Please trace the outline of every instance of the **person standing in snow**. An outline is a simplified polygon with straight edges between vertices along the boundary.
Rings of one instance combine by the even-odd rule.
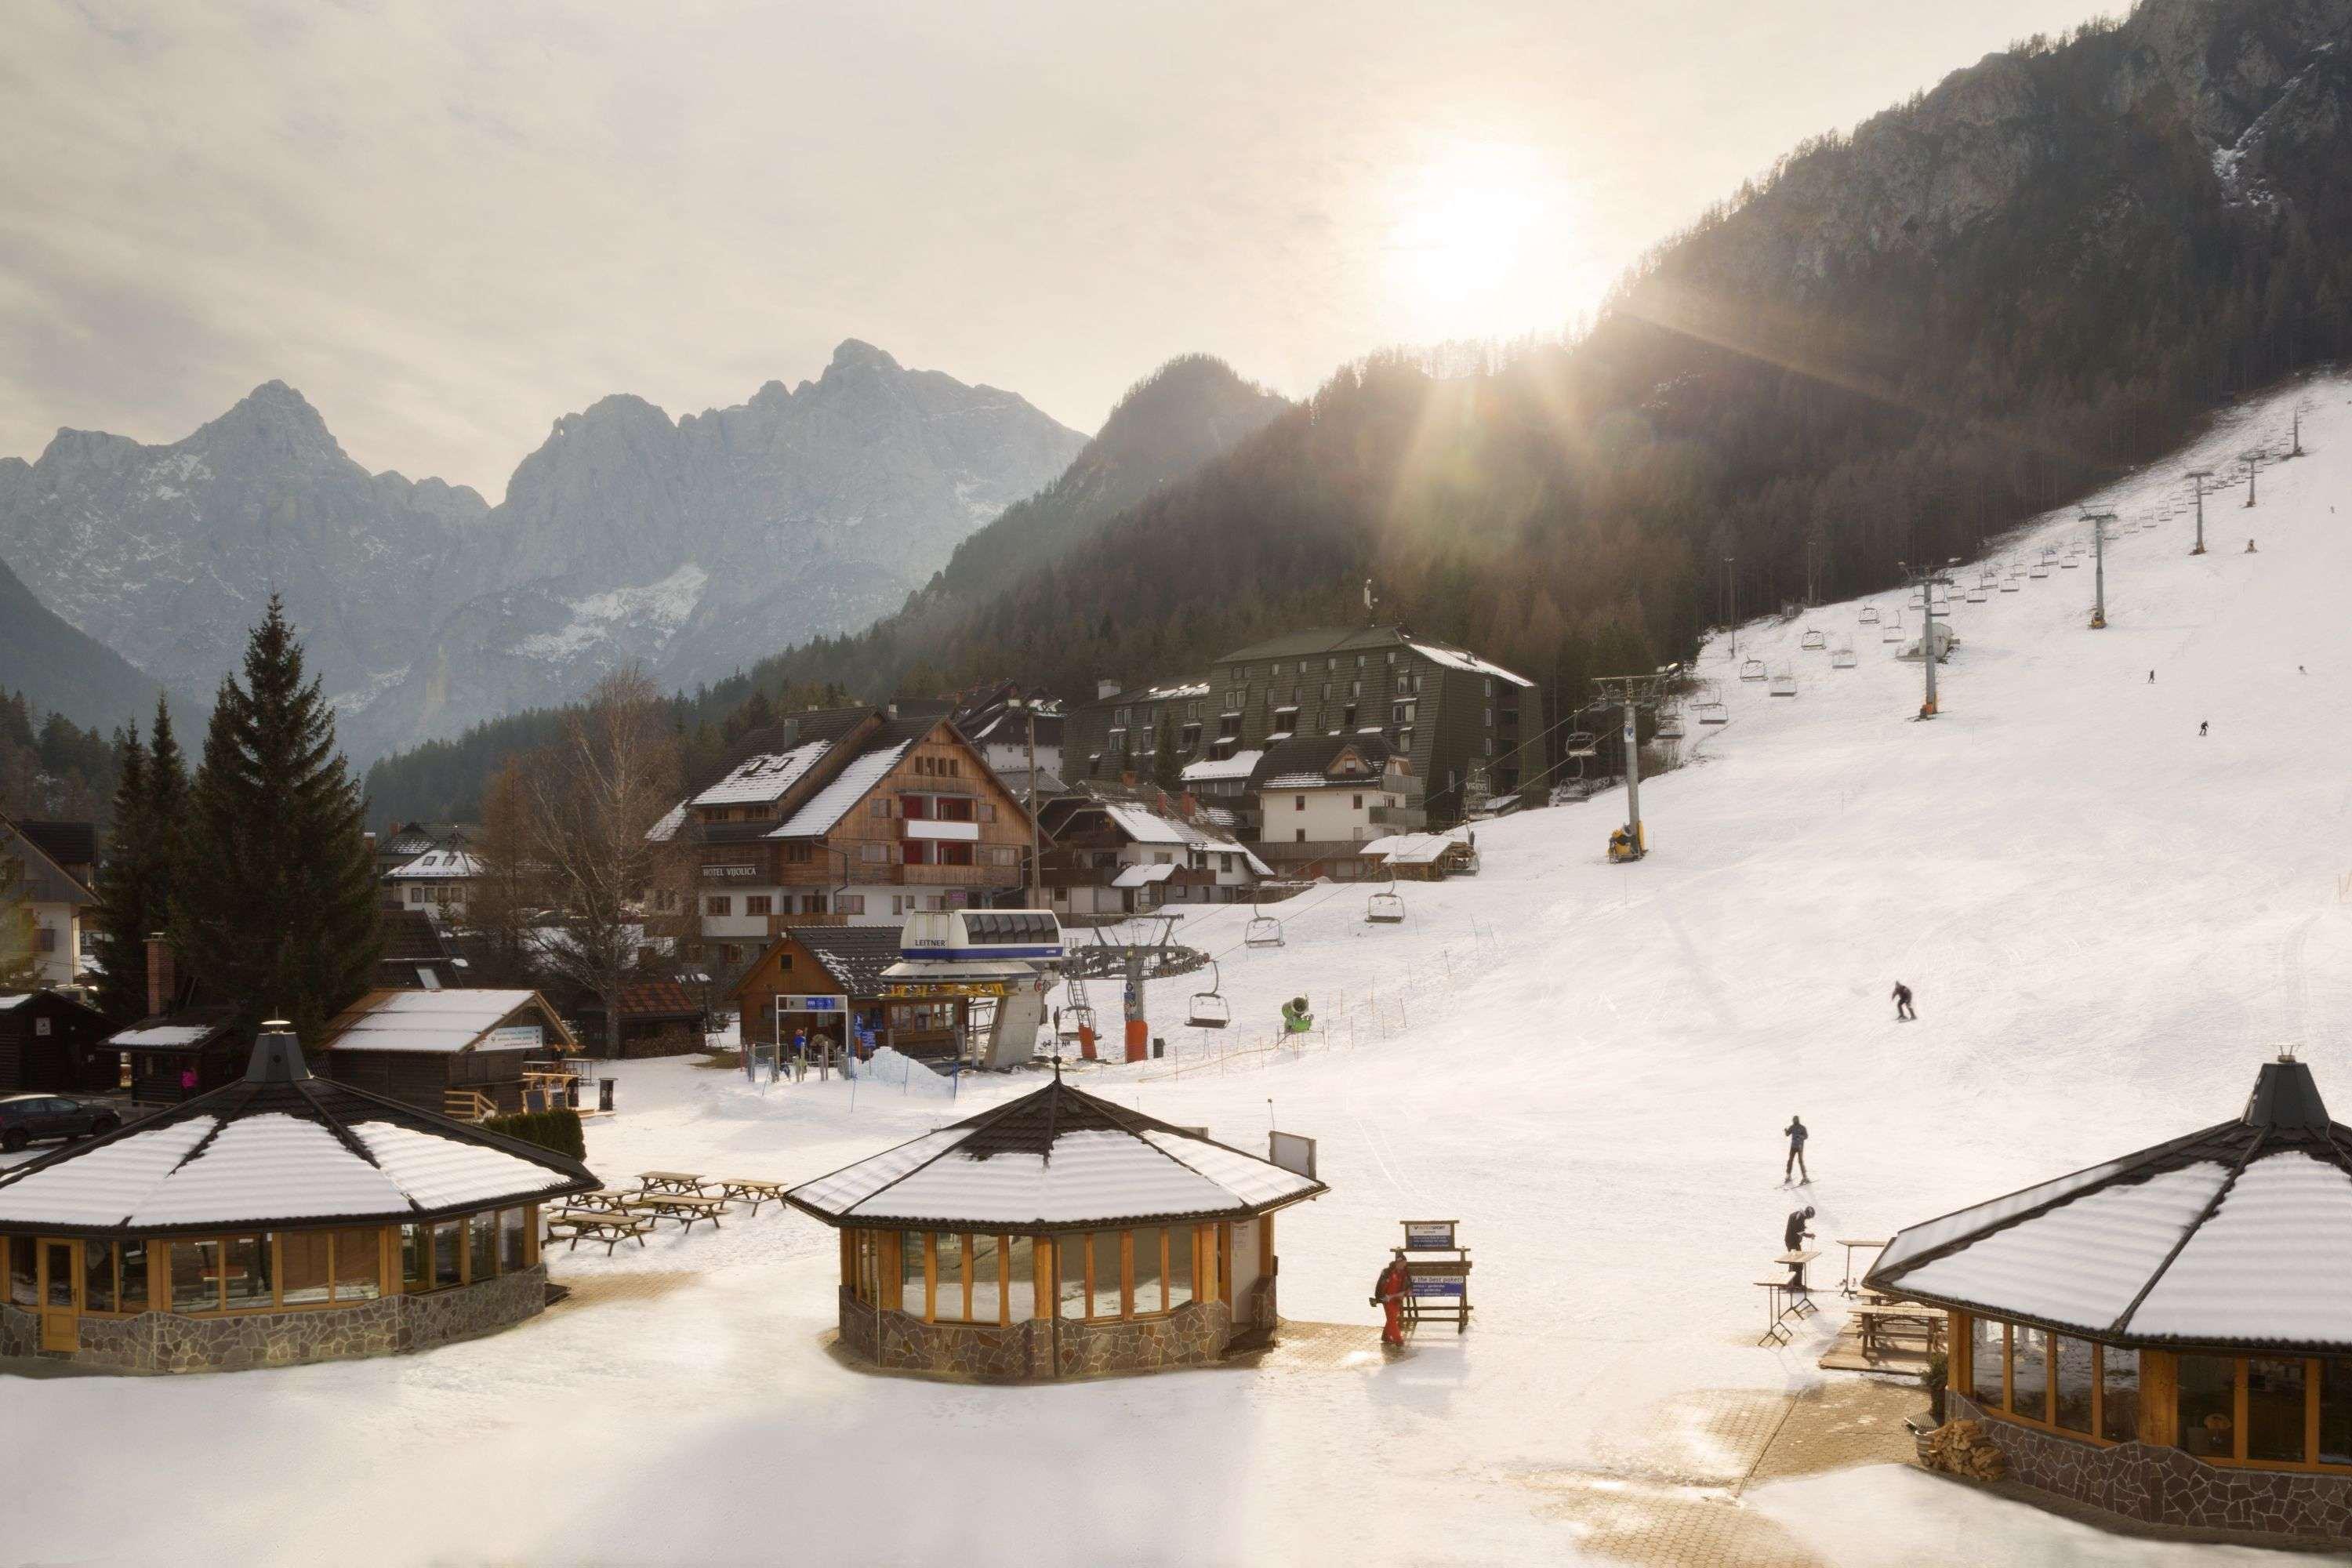
[[[1896,1005],[1896,1016],[1898,1020],[1916,1020],[1916,1016],[1912,1005],[1912,993],[1909,987],[1898,980],[1895,984],[1891,995]]]
[[[1399,1251],[1377,1279],[1372,1301],[1383,1310],[1384,1318],[1381,1340],[1384,1346],[1401,1349],[1404,1343],[1402,1330],[1402,1305],[1410,1286],[1410,1274],[1403,1255]]]
[[[2199,733],[2201,738],[2208,736],[2210,721],[2200,721]]]
[[[1810,1175],[1805,1164],[1804,1149],[1810,1133],[1800,1116],[1792,1113],[1791,1122],[1783,1131],[1789,1142],[1788,1158],[1784,1165],[1784,1185],[1792,1169],[1802,1176],[1801,1184],[1810,1184]]]
[[[1790,1214],[1784,1225],[1783,1254],[1793,1255],[1802,1250],[1802,1244],[1813,1236],[1806,1223],[1816,1215],[1813,1207],[1807,1206]],[[1801,1293],[1805,1292],[1804,1263],[1792,1261],[1789,1266],[1790,1271],[1790,1289]]]
[[[2155,680],[2155,673],[2153,669],[2148,671],[2147,680],[2151,685]]]

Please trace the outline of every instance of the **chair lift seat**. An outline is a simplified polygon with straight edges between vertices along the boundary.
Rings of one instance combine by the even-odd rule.
[[[1280,922],[1272,917],[1256,915],[1249,921],[1244,932],[1244,945],[1253,948],[1272,948],[1284,946],[1284,935]]]
[[[1406,918],[1402,899],[1391,890],[1372,894],[1367,903],[1366,921],[1370,923],[1400,923]]]
[[[1822,649],[1827,647],[1825,634],[1820,631],[1809,629],[1803,633],[1800,645],[1806,649]]]

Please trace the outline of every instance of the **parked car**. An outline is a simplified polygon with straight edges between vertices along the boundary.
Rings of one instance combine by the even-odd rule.
[[[102,1134],[120,1127],[121,1118],[111,1106],[52,1095],[23,1094],[0,1098],[0,1149],[15,1153],[35,1140]]]

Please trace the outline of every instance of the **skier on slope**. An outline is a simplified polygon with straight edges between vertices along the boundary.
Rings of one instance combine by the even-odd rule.
[[[1898,1021],[1906,1020],[1916,1021],[1916,1016],[1912,1004],[1912,993],[1909,987],[1898,980],[1895,984],[1891,995],[1896,1005]]]
[[[1789,1142],[1788,1156],[1784,1167],[1784,1186],[1792,1169],[1802,1175],[1801,1184],[1810,1184],[1810,1174],[1805,1163],[1805,1146],[1810,1134],[1800,1116],[1792,1113],[1791,1122],[1783,1131]]]
[[[1402,1349],[1404,1342],[1402,1324],[1403,1301],[1410,1286],[1410,1275],[1402,1253],[1398,1252],[1376,1279],[1372,1302],[1383,1310],[1384,1318],[1381,1340],[1384,1346]]]

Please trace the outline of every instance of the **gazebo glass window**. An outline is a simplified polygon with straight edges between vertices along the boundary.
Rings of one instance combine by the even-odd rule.
[[[2326,1465],[2352,1466],[2352,1361],[2332,1358],[2321,1361],[2317,1392],[2318,1419],[2317,1461]]]
[[[486,1211],[470,1215],[467,1222],[471,1278],[476,1280],[487,1280],[496,1277],[498,1270],[498,1222],[495,1211]]]
[[[1091,1248],[1091,1305],[1087,1316],[1095,1319],[1115,1319],[1126,1314],[1122,1289],[1121,1233],[1117,1231],[1093,1232],[1087,1239]]]
[[[966,1316],[974,1322],[997,1322],[1003,1301],[1003,1256],[1000,1238],[992,1235],[980,1235],[964,1237],[969,1279],[969,1305]]]
[[[2052,1362],[2054,1382],[2053,1423],[2061,1428],[2087,1435],[2091,1432],[2094,1410],[2094,1381],[2097,1361],[2096,1347],[2087,1341],[2069,1336],[2053,1336]]]
[[[382,1252],[380,1233],[373,1228],[338,1230],[332,1234],[334,1299],[339,1301],[374,1300],[381,1296]],[[508,1211],[520,1215],[522,1210]]]
[[[2027,1418],[2047,1422],[2048,1359],[2049,1335],[2045,1330],[2015,1323],[2011,1326],[2011,1410]]]
[[[2098,1346],[2102,1381],[2102,1437],[2116,1443],[2136,1440],[2139,1426],[2139,1358],[2137,1352],[2111,1346]]]
[[[964,1237],[951,1232],[936,1234],[932,1238],[935,1249],[934,1300],[930,1313],[935,1320],[964,1321],[969,1317],[965,1308]]]
[[[332,1295],[331,1234],[327,1232],[294,1232],[285,1234],[280,1240],[283,1301],[287,1306],[329,1301]]]
[[[111,1312],[117,1310],[119,1299],[116,1274],[117,1249],[111,1240],[93,1238],[83,1243],[84,1310],[94,1312]],[[143,1247],[139,1249],[142,1260],[142,1294],[137,1300],[143,1308]]]
[[[2254,1462],[2302,1462],[2305,1458],[2305,1366],[2303,1359],[2251,1358],[2245,1363],[2246,1459]]]
[[[1002,1264],[1007,1318],[1015,1323],[1036,1316],[1034,1241],[1028,1236],[1013,1236],[1006,1237]]]
[[[432,1266],[433,1289],[454,1288],[463,1283],[462,1222],[449,1221],[434,1226]]]
[[[2233,1456],[2234,1360],[2207,1355],[2184,1354],[2178,1359],[2178,1414],[2180,1447],[2194,1457],[2228,1458]]]
[[[222,1243],[217,1239],[176,1240],[171,1244],[171,1300],[174,1312],[199,1312],[214,1310],[218,1307]]]

